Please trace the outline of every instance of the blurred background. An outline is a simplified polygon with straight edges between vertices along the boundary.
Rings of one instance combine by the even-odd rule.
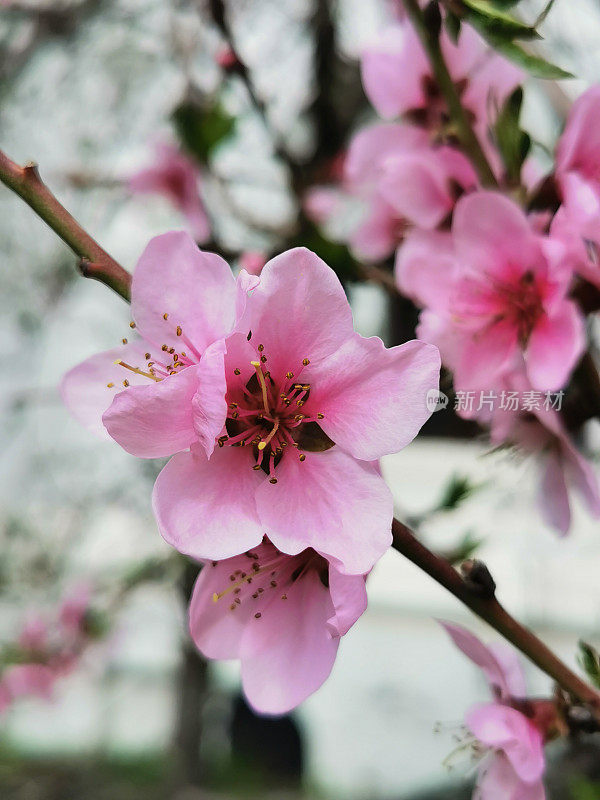
[[[36,614],[53,619],[70,593],[85,592],[85,641],[49,699],[27,697],[0,713],[0,798],[9,800],[109,800],[282,797],[299,798],[468,798],[473,774],[468,758],[454,757],[464,710],[488,696],[482,677],[451,645],[434,619],[461,621],[486,639],[493,638],[460,605],[393,551],[380,561],[369,581],[369,609],[342,642],[331,679],[292,716],[276,720],[255,718],[239,693],[237,664],[205,664],[187,638],[185,604],[198,568],[173,555],[158,534],[150,510],[151,485],[162,463],[137,461],[109,442],[96,440],[69,417],[56,388],[63,372],[90,354],[115,346],[128,330],[128,306],[103,286],[78,278],[72,255],[17,197],[0,187],[1,386],[0,446],[0,640],[10,644]],[[223,253],[235,268],[243,254],[271,253],[298,240],[314,248],[338,270],[349,293],[359,331],[394,344],[411,334],[416,312],[385,292],[386,277],[369,273],[300,218],[297,189],[319,181],[325,161],[340,151],[354,126],[370,118],[357,70],[360,51],[389,20],[391,10],[385,0],[231,0],[225,5],[237,50],[247,67],[259,108],[249,95],[245,74],[233,67],[212,3],[192,0],[3,0],[0,11],[0,145],[14,161],[37,160],[44,178],[83,226],[130,270],[150,236],[187,224],[167,197],[132,191],[130,177],[154,161],[157,144],[189,140],[190,131],[201,131],[201,195],[211,228],[205,246]],[[457,559],[476,549],[494,573],[502,601],[573,666],[579,636],[597,642],[600,635],[599,527],[577,507],[571,537],[560,541],[542,522],[535,505],[536,466],[505,453],[490,453],[475,429],[440,410],[410,447],[382,464],[401,518],[415,523],[428,544]],[[570,100],[600,75],[600,6],[591,0],[557,0],[543,27],[542,51],[579,77],[561,84],[527,82],[524,121],[546,163]],[[599,750],[563,745],[554,751],[549,784],[553,800],[600,799]],[[532,668],[528,673],[532,694],[549,693],[549,680]],[[522,15],[531,20],[545,3],[522,2]]]

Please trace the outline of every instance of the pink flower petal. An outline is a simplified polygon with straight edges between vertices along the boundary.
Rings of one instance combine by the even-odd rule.
[[[454,383],[458,390],[469,391],[489,390],[502,375],[513,363],[518,354],[517,339],[517,333],[511,324],[500,322],[491,327],[481,330],[465,340],[461,349],[460,358],[455,367]]]
[[[410,109],[421,107],[426,103],[421,78],[430,72],[429,64],[417,35],[411,25],[407,23],[390,27],[379,35],[376,42],[364,51],[361,61],[361,70],[362,80],[366,95],[382,118],[395,118]]]
[[[480,770],[477,784],[478,800],[545,800],[545,793],[542,781],[540,779],[530,783],[523,782],[516,773],[504,753],[499,752],[492,755],[484,764]]]
[[[149,382],[145,385],[132,387],[116,395],[111,405],[103,416],[103,422],[111,437],[132,455],[143,458],[152,458],[166,456],[188,448],[196,438],[192,408],[192,400],[199,387],[199,366],[192,365],[158,382]]]
[[[496,749],[502,750],[520,779],[529,783],[539,780],[544,772],[545,765],[542,738],[541,734],[522,713],[513,708],[496,703],[474,706],[467,714],[465,720],[467,726],[476,738],[483,743]]]
[[[259,284],[249,299],[242,325],[244,333],[251,333],[253,345],[263,344],[268,368],[274,376],[283,376],[289,371],[298,373],[305,358],[315,363],[331,354],[353,334],[352,313],[342,286],[334,272],[315,254],[303,247],[286,251],[268,262],[262,270]]]
[[[569,531],[571,520],[571,511],[564,470],[559,455],[555,450],[550,450],[545,459],[539,491],[539,507],[546,523],[564,535]]]
[[[288,452],[276,469],[277,485],[265,480],[256,492],[257,509],[264,529],[275,546],[283,552],[291,554],[299,553],[308,546],[327,557],[331,557],[345,574],[365,574],[391,545],[392,498],[388,487],[372,465],[357,461],[336,447],[321,453],[308,453],[302,464],[294,454]]]
[[[220,561],[205,563],[195,584],[190,604],[189,613],[190,632],[197,647],[207,658],[220,659],[230,659],[239,658],[241,641],[245,626],[256,610],[249,602],[241,602],[233,611],[230,607],[236,595],[232,593],[215,601],[214,596],[228,589],[232,585],[231,576],[237,571],[244,572],[248,570],[248,559],[245,554]]]
[[[260,525],[253,500],[254,490],[262,480],[250,466],[247,452],[242,448],[224,447],[217,450],[209,462],[201,448],[195,445],[191,452],[179,453],[171,459],[158,476],[153,493],[153,508],[161,534],[167,542],[184,554],[201,559],[221,559],[231,557],[260,544],[265,529]]]
[[[331,672],[337,651],[339,638],[331,636],[326,624],[334,611],[329,592],[315,571],[310,571],[286,590],[286,601],[276,594],[258,618],[252,617],[243,637],[240,653],[242,664],[242,684],[249,702],[259,713],[274,714],[285,713],[299,704],[322,685]]]
[[[333,616],[328,620],[327,625],[332,635],[340,637],[345,635],[367,608],[366,576],[360,575],[345,575],[330,564],[329,575],[329,588],[335,612]]]
[[[450,232],[430,231],[416,230],[411,232],[397,250],[395,269],[396,281],[402,293],[416,301],[419,305],[445,312],[449,311],[449,304],[455,282],[458,275],[459,266],[456,261],[452,244],[452,238]]]
[[[404,221],[400,219],[398,213],[382,198],[377,193],[372,199],[368,206],[366,215],[355,229],[349,238],[349,243],[352,251],[358,258],[368,261],[377,262],[386,258],[393,252],[403,233],[405,225]]]
[[[193,418],[193,425],[199,444],[204,448],[206,455],[210,458],[214,450],[217,437],[221,434],[227,416],[226,387],[226,381],[224,368],[225,352],[226,345],[224,340],[220,340],[209,347],[203,355],[198,368],[198,381],[197,390],[192,400]]]
[[[571,108],[566,126],[557,147],[556,158],[557,173],[560,179],[566,172],[575,171],[587,175],[596,175],[600,156],[600,86],[593,86],[578,98],[574,103]]]
[[[65,374],[60,385],[60,392],[64,403],[75,418],[90,431],[103,438],[109,438],[101,417],[109,407],[118,393],[123,390],[123,380],[127,380],[131,386],[148,385],[149,379],[132,372],[114,363],[120,359],[132,365],[141,365],[144,369],[144,343],[135,342],[97,354],[78,365]]]
[[[133,275],[132,288],[132,315],[142,336],[158,347],[167,344],[198,358],[208,345],[230,332],[235,320],[236,282],[227,263],[218,255],[199,250],[193,239],[186,232],[170,232],[156,237],[150,241],[139,260]],[[176,330],[179,325],[183,331],[183,336],[177,337]],[[189,352],[192,346],[196,352]]]
[[[463,197],[457,203],[454,212],[452,228],[458,261],[464,262],[474,268],[479,276],[482,272],[492,277],[505,281],[510,267],[519,269],[520,273],[538,269],[543,257],[538,239],[532,230],[522,210],[515,203],[498,193],[490,191],[478,191]]]
[[[354,189],[373,187],[381,175],[383,165],[389,158],[416,151],[423,152],[429,148],[428,137],[426,132],[416,127],[402,123],[378,123],[363,128],[354,135],[350,143],[344,166],[345,179]]]
[[[343,449],[355,457],[364,460],[375,460],[386,454],[397,452],[411,442],[431,414],[426,405],[427,391],[439,387],[440,356],[436,347],[416,340],[388,349],[378,337],[364,338],[355,333],[336,353],[309,372],[309,380],[314,387],[310,400],[311,408],[325,415],[319,424],[326,433]]]
[[[586,344],[583,318],[576,304],[571,301],[564,301],[553,316],[543,316],[532,332],[525,355],[528,375],[533,388],[544,391],[554,391],[562,388],[583,352]]]
[[[453,203],[446,177],[440,170],[440,165],[430,152],[402,154],[386,161],[385,173],[380,184],[380,189],[383,196],[399,215],[409,220],[420,228],[431,229],[437,227],[452,209]]]
[[[439,622],[449,635],[456,646],[474,663],[482,669],[490,685],[500,692],[501,697],[525,697],[524,678],[515,652],[506,645],[501,648],[489,647],[483,644],[477,637],[461,626],[441,620]]]

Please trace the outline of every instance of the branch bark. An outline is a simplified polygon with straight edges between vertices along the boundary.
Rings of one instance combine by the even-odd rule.
[[[512,617],[498,601],[493,593],[478,593],[472,583],[465,581],[457,571],[446,561],[428,550],[404,524],[394,518],[392,526],[393,547],[452,594],[478,616],[485,621],[577,700],[588,705],[594,710],[596,717],[600,718],[600,692],[590,686],[580,678],[565,664],[539,639],[529,630]]]
[[[0,150],[0,181],[25,201],[33,210],[71,249],[80,259],[80,269],[84,277],[89,277],[104,283],[126,300],[130,301],[131,275],[100,246],[79,224],[57,199],[41,179],[37,166],[31,162],[22,167],[11,160]]]

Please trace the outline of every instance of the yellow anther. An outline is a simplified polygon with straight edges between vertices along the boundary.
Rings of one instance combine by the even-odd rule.
[[[135,322],[131,321],[129,324],[129,327],[132,329],[134,329],[136,326]]]
[[[163,315],[163,319],[166,320],[168,319],[168,313],[164,313]]]
[[[176,334],[178,337],[182,335],[182,330],[181,326],[177,326],[176,330]]]
[[[304,358],[302,362],[303,366],[307,366],[311,363],[310,362],[308,358]]]
[[[128,343],[128,342],[127,338],[124,338],[123,337],[122,342],[124,345]]]

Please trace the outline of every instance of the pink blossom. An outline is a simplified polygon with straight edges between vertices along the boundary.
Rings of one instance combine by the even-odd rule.
[[[492,421],[491,440],[494,445],[509,443],[514,445],[522,452],[536,457],[539,463],[540,477],[538,504],[546,523],[564,535],[568,532],[571,524],[571,513],[570,492],[575,492],[581,496],[590,514],[596,518],[600,516],[600,491],[596,474],[593,467],[576,447],[565,429],[558,412],[550,408],[546,409],[541,407],[528,414],[522,414],[496,411]]]
[[[399,251],[396,266],[399,289],[425,307],[418,330],[421,337],[440,346],[443,360],[454,372],[454,383],[457,390],[476,391],[495,389],[505,376],[523,371],[533,390],[553,391],[564,386],[585,347],[583,319],[575,303],[568,298],[572,273],[562,259],[563,250],[550,239],[536,232],[520,208],[497,192],[481,191],[459,199],[454,212],[451,234],[416,231]]]
[[[365,50],[361,61],[362,79],[366,94],[381,117],[391,119],[404,115],[435,133],[444,132],[449,120],[446,105],[437,86],[428,60],[415,30],[407,20],[389,27],[379,35],[374,43]],[[456,46],[443,29],[440,36],[441,46],[452,78],[459,91],[463,105],[473,115],[475,128],[483,144],[487,145],[489,141],[487,132],[490,109],[501,104],[522,79],[522,72],[508,61],[488,48],[483,41],[468,25],[463,25]]]
[[[179,550],[198,559],[226,559],[259,545],[266,530],[277,549],[293,556],[310,547],[339,562],[340,569],[351,574],[366,573],[391,542],[392,498],[373,461],[407,446],[430,415],[425,402],[427,390],[438,385],[439,355],[435,347],[414,341],[387,350],[377,337],[365,339],[354,332],[350,307],[336,274],[308,249],[293,249],[267,262],[258,279],[241,272],[237,287],[225,263],[217,256],[201,252],[181,234],[167,234],[152,241],[137,265],[132,284],[132,312],[137,328],[148,344],[138,342],[93,358],[65,376],[63,397],[81,419],[102,419],[107,432],[129,452],[142,458],[176,454],[161,472],[154,488],[153,505],[162,536]],[[135,379],[110,402],[115,385],[123,386],[123,374]],[[161,352],[174,353],[167,364]],[[141,365],[147,348],[148,366]]]
[[[228,44],[224,44],[218,49],[216,56],[216,62],[223,70],[228,71],[239,65],[238,59],[236,54]]]
[[[311,218],[322,224],[338,214],[348,216],[347,196],[361,202],[365,209],[345,238],[357,257],[373,261],[382,260],[391,254],[401,241],[410,224],[427,229],[436,228],[448,219],[459,195],[474,189],[477,184],[476,176],[468,160],[453,147],[431,145],[427,132],[412,125],[381,123],[365,127],[352,138],[345,161],[344,180],[341,187],[319,187],[312,190],[305,201],[305,206]]]
[[[266,539],[252,551],[223,561],[207,563],[198,578],[190,605],[190,630],[196,644],[202,653],[209,658],[240,659],[243,688],[250,703],[260,713],[277,714],[284,713],[295,707],[320,687],[331,672],[340,640],[367,607],[365,576],[344,574],[311,548],[292,556],[282,554]]]
[[[159,194],[165,196],[186,218],[190,232],[196,241],[200,243],[206,242],[210,237],[210,224],[200,194],[200,171],[197,164],[174,145],[159,142],[155,148],[155,163],[131,176],[128,181],[129,190],[136,194]]]
[[[27,618],[18,639],[19,648],[31,652],[41,651],[46,647],[48,636],[48,627],[44,619],[38,613],[32,613]]]
[[[483,671],[490,685],[494,698],[493,702],[476,706],[467,713],[465,720],[467,727],[477,741],[477,750],[483,748],[487,755],[480,765],[474,800],[544,800],[545,794],[542,778],[545,769],[544,750],[544,735],[534,721],[534,710],[525,699],[525,682],[517,656],[512,649],[500,644],[487,647],[468,631],[454,624],[441,622],[457,647]]]
[[[576,271],[587,280],[600,288],[600,137],[597,130],[600,120],[600,86],[594,86],[577,99],[571,109],[564,132],[557,145],[556,158],[556,176],[563,202],[553,221],[551,233],[563,243],[566,248],[565,258],[570,258]]]
[[[64,635],[70,638],[74,638],[80,635],[83,631],[85,623],[85,619],[90,607],[91,593],[91,587],[87,584],[81,584],[76,587],[64,598],[59,609],[58,616],[60,626]]]
[[[475,187],[478,181],[470,163],[460,152],[449,146],[432,146],[426,132],[413,126],[402,124],[376,124],[363,129],[351,141],[345,165],[345,176],[348,185],[364,196],[375,196],[386,202],[400,220],[406,220],[419,227],[427,229],[435,228],[451,213],[458,195]]]
[[[0,715],[8,709],[14,702],[28,696],[35,696],[45,700],[51,699],[53,686],[56,679],[56,674],[50,667],[41,663],[26,663],[22,664],[13,664],[4,669],[0,678]]]
[[[240,268],[245,270],[248,274],[257,276],[261,274],[262,269],[267,261],[267,259],[263,253],[252,251],[247,251],[240,254],[239,263]]]

